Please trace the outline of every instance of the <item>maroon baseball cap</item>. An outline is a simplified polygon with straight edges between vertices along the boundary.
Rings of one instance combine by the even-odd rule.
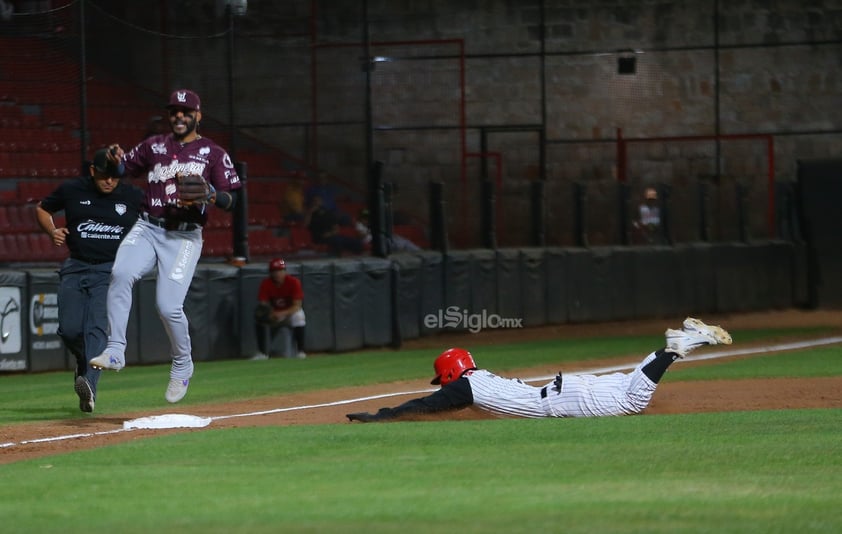
[[[193,91],[185,89],[177,89],[171,95],[167,107],[177,107],[186,108],[192,110],[199,111],[201,104],[199,96]]]
[[[270,272],[281,270],[285,270],[285,261],[281,258],[274,258],[270,263],[269,268]]]

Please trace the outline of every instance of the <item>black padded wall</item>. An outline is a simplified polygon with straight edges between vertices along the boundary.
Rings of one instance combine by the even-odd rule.
[[[842,196],[842,159],[798,161],[798,185],[803,234],[807,242],[808,276],[808,299],[810,307],[842,308],[842,258],[842,219],[839,215],[839,200]]]
[[[522,306],[523,327],[541,326],[547,323],[547,315],[546,302],[547,298],[545,252],[543,248],[528,248],[520,250],[520,266]]]
[[[421,258],[413,254],[396,254],[389,257],[394,264],[396,271],[395,279],[396,287],[394,288],[396,300],[396,308],[398,328],[402,339],[414,339],[420,337],[422,320],[421,316],[422,302],[421,296],[422,288],[422,276],[421,269],[423,262]]]
[[[303,306],[307,320],[307,325],[305,333],[305,349],[312,352],[333,350],[334,346],[333,299],[333,262],[329,260],[315,260],[302,263],[301,277],[304,294]]]
[[[690,305],[680,297],[682,280],[677,254],[671,247],[636,247],[632,249],[631,260],[634,272],[634,315],[662,318],[673,318],[689,312]]]
[[[420,302],[421,334],[426,335],[441,331],[441,326],[436,322],[428,321],[428,317],[438,317],[444,310],[445,296],[443,256],[437,252],[424,252],[418,254],[421,260],[420,271]]]
[[[242,267],[237,285],[238,304],[237,308],[238,320],[240,327],[240,354],[244,357],[251,357],[258,351],[256,339],[254,314],[259,287],[262,280],[268,276],[268,264],[263,263],[259,264],[250,264]],[[287,271],[291,274],[292,265],[287,263]],[[296,265],[297,275],[300,276],[300,266]]]
[[[496,255],[497,277],[497,314],[503,318],[523,318],[523,303],[521,267],[520,249],[498,249]]]
[[[626,320],[635,317],[637,302],[636,275],[635,262],[637,255],[634,247],[621,247],[611,247],[607,265],[609,276],[607,281],[610,286],[611,320]]]
[[[238,358],[242,355],[240,349],[242,342],[240,338],[247,333],[240,326],[239,301],[239,268],[228,265],[213,265],[205,268],[197,269],[193,278],[194,282],[199,278],[203,278],[205,298],[191,306],[190,312],[185,309],[190,325],[190,336],[193,343],[193,360],[218,360]],[[191,314],[192,310],[200,311],[207,316],[207,322],[196,321]],[[252,295],[252,302],[256,302],[257,294]],[[193,288],[191,284],[188,300],[193,292]]]
[[[344,259],[335,261],[333,265],[333,296],[334,340],[333,350],[344,351],[362,348],[364,341],[364,283],[364,274],[359,260]]]
[[[571,322],[580,322],[608,320],[613,319],[612,306],[612,294],[613,284],[612,257],[610,248],[591,249],[577,248],[568,250],[568,276],[567,283],[568,305],[568,316]]]
[[[562,248],[547,248],[545,252],[546,290],[546,304],[547,322],[551,324],[560,324],[568,322],[568,271],[566,250]]]
[[[40,371],[52,369],[62,369],[68,367],[68,358],[65,354],[65,347],[57,333],[58,327],[58,301],[57,297],[59,277],[55,270],[47,271],[30,271],[28,282],[28,304],[24,307],[27,315],[23,316],[28,333],[29,366],[30,371]]]
[[[464,250],[459,251],[451,251],[443,255],[444,291],[444,319],[445,314],[449,317],[462,317],[466,314],[473,314],[478,312],[471,307],[471,291],[472,287],[471,272],[471,252]],[[461,321],[448,321],[443,326],[449,331],[458,331],[467,329],[468,325]]]
[[[302,280],[307,321],[306,351],[310,352],[341,351],[396,344],[396,333],[408,340],[454,328],[465,330],[495,328],[492,324],[475,324],[477,317],[494,315],[503,319],[522,319],[525,326],[647,318],[680,318],[684,316],[788,308],[797,303],[806,253],[803,248],[786,241],[712,244],[695,243],[664,247],[618,247],[475,250],[441,254],[434,252],[398,254],[386,258],[316,259],[287,264],[288,271]],[[223,265],[205,265],[198,268],[185,302],[196,361],[252,356],[256,349],[253,316],[259,282],[268,275],[266,264],[236,268]],[[42,370],[65,369],[71,363],[55,330],[58,275],[54,271],[0,272],[0,306],[10,306],[8,316],[19,314],[18,353],[25,352],[27,363],[12,363],[11,344],[0,355],[3,368]],[[170,344],[155,307],[155,275],[151,273],[137,282],[129,329],[127,355],[129,363],[170,363]],[[447,306],[458,306],[461,313],[447,316]],[[24,275],[26,288],[15,287]],[[463,321],[450,328],[442,322]],[[424,325],[428,315],[436,324]]]
[[[392,286],[392,263],[385,258],[364,258],[361,263],[363,275],[363,297],[362,301],[363,317],[363,346],[384,346],[392,343],[393,310],[391,284]]]
[[[716,312],[722,309],[718,306],[717,275],[716,264],[723,260],[714,256],[714,245],[706,243],[692,243],[687,244],[676,245],[673,249],[678,261],[678,271],[674,274],[676,281],[676,293],[675,298],[684,305],[684,314],[699,314]]]
[[[470,266],[469,277],[471,289],[470,308],[473,313],[480,313],[484,311],[489,314],[497,314],[498,297],[496,255],[495,251],[487,249],[475,249],[470,251]]]

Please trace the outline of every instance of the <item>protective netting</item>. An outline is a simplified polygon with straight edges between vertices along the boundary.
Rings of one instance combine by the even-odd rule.
[[[189,86],[203,97],[202,131],[248,165],[249,177],[266,184],[259,212],[276,212],[281,184],[300,171],[310,178],[326,170],[352,213],[364,206],[371,160],[383,162],[384,179],[392,185],[395,223],[428,221],[430,182],[443,182],[449,233],[456,247],[484,246],[486,195],[493,193],[496,245],[532,245],[535,183],[543,183],[544,236],[548,245],[576,245],[587,231],[589,245],[626,243],[640,196],[650,185],[669,197],[672,240],[768,238],[772,205],[769,164],[777,158],[774,181],[789,180],[795,157],[825,157],[833,144],[812,142],[836,126],[828,114],[838,96],[831,75],[799,76],[796,68],[780,75],[767,72],[772,64],[816,65],[816,73],[831,73],[839,58],[831,21],[800,19],[797,10],[786,15],[817,31],[812,44],[797,29],[768,40],[745,4],[719,4],[723,24],[715,29],[711,4],[642,4],[635,9],[616,10],[613,1],[579,2],[562,10],[541,2],[491,2],[482,9],[441,1],[408,6],[393,2],[317,1],[253,2],[241,16],[229,17],[223,1],[171,2],[116,2],[75,0],[50,10],[60,2],[22,2],[34,12],[17,12],[0,24],[0,118],[3,122],[0,176],[55,179],[76,173],[82,160],[105,143],[133,144],[148,132],[172,88]],[[774,148],[760,138],[716,137],[716,133],[776,132]],[[627,142],[622,161],[618,153],[619,132]],[[768,106],[755,106],[754,100],[771,96]],[[260,215],[252,223],[279,222]],[[625,49],[636,42],[647,50]],[[754,31],[740,32],[738,21]]]

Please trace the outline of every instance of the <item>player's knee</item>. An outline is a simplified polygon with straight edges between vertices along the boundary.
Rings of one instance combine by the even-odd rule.
[[[157,305],[158,311],[161,318],[168,322],[178,321],[184,317],[183,306],[181,305],[176,305],[172,303],[168,303],[158,302]]]
[[[111,273],[110,282],[111,286],[121,286],[126,285],[131,286],[140,279],[142,275],[137,274],[134,270],[126,269],[122,269],[115,266]]]

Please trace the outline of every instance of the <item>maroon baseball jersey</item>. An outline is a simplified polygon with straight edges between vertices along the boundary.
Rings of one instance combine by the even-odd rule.
[[[194,222],[204,225],[207,220],[206,204],[198,204],[188,207],[179,207],[176,190],[176,173],[201,175],[218,191],[231,191],[241,187],[241,183],[230,157],[226,151],[208,138],[202,137],[184,145],[174,140],[172,134],[162,134],[145,139],[127,153],[123,159],[127,175],[137,177],[145,175],[147,180],[146,191],[146,210],[152,216],[187,222]]]

